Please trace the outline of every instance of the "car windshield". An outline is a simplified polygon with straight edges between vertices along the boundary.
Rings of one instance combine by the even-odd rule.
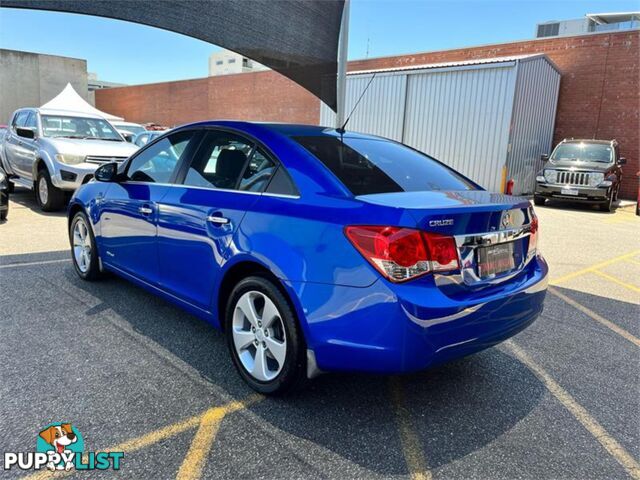
[[[476,188],[471,182],[439,162],[426,155],[398,143],[380,139],[352,138],[345,137],[343,141],[336,137],[328,136],[295,136],[295,140],[316,157],[355,195],[362,195],[382,193],[445,190],[472,190]]]
[[[581,143],[565,143],[558,146],[553,153],[551,159],[555,161],[574,161],[593,162],[608,163],[612,161],[612,147],[607,144]]]
[[[97,118],[50,115],[42,115],[42,123],[43,135],[46,137],[84,139],[96,139],[114,141],[124,141],[116,131],[106,120]]]
[[[115,124],[115,127],[120,130],[130,132],[134,134],[138,134],[146,131],[147,130],[143,127],[138,125],[124,124]]]

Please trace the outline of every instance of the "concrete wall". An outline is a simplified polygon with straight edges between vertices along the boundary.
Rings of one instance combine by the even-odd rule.
[[[554,135],[554,144],[566,137],[585,138],[616,138],[619,142],[622,155],[628,159],[622,191],[623,198],[636,198],[638,182],[634,174],[640,169],[638,160],[640,155],[640,88],[640,30],[623,32],[592,34],[570,37],[554,37],[518,42],[355,61],[349,62],[349,71],[395,67],[533,53],[545,53],[560,68],[562,75]],[[96,107],[133,121],[151,121],[173,125],[190,121],[218,118],[279,121],[317,124],[319,120],[319,101],[300,87],[274,72],[259,72],[196,80],[101,90],[96,93]]]
[[[8,123],[12,112],[21,107],[38,107],[52,99],[61,92],[67,83],[71,83],[75,90],[84,98],[88,100],[87,75],[87,60],[17,51],[0,49],[0,124]]]

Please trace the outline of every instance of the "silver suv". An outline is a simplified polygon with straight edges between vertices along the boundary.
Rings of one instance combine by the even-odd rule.
[[[3,141],[0,145],[0,157],[12,183],[34,190],[41,209],[45,211],[52,211],[64,207],[65,191],[72,191],[92,179],[95,169],[103,163],[112,162],[122,162],[139,148],[126,142],[107,120],[99,116],[68,111],[45,109],[27,108],[18,110],[13,114],[8,130]]]

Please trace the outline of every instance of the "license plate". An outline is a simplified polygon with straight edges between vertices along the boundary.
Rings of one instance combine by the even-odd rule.
[[[478,273],[481,278],[496,275],[511,270],[515,268],[514,253],[514,247],[513,242],[500,244],[486,247],[480,247],[478,250]]]
[[[566,195],[571,195],[575,196],[579,194],[579,193],[578,189],[564,188],[561,189],[561,194]]]

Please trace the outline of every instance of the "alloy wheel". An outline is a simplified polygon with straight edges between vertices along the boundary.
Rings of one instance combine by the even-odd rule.
[[[83,219],[79,218],[76,222],[73,229],[73,249],[75,262],[78,268],[82,273],[86,273],[90,269],[92,251],[91,240],[87,225]]]
[[[268,296],[261,292],[253,290],[245,293],[239,298],[234,308],[231,332],[236,352],[243,367],[252,377],[259,381],[265,382],[273,380],[281,372],[286,360],[287,342],[285,330],[282,318],[275,304]]]
[[[40,201],[43,206],[47,203],[49,194],[47,181],[45,177],[41,176],[38,182],[38,192]]]

